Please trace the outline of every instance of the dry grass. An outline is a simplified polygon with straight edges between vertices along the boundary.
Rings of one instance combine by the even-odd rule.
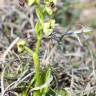
[[[52,82],[52,87],[56,88],[65,89],[70,93],[70,96],[96,96],[96,59],[95,61],[96,55],[96,48],[95,31],[88,35],[83,34],[79,34],[79,42],[78,40],[73,34],[65,35],[63,39],[58,43],[59,38],[61,37],[64,32],[70,32],[62,29],[62,26],[58,25],[53,35],[46,39],[45,36],[42,42],[41,55],[40,55],[42,66],[42,68],[46,67],[50,65],[52,68],[54,79]],[[0,9],[0,78],[1,76],[0,83],[1,81],[0,90],[1,88],[0,95],[3,96],[20,96],[20,92],[22,92],[33,76],[34,74],[33,62],[30,56],[27,54],[24,56],[19,55],[16,48],[16,43],[18,39],[18,38],[23,39],[24,39],[28,42],[28,46],[33,49],[34,49],[36,40],[35,35],[34,29],[34,25],[37,20],[35,16],[34,9],[34,5],[30,8],[26,5],[27,6],[23,8],[19,6],[17,0],[7,2],[6,6]],[[74,28],[70,28],[75,30],[77,30],[77,28],[74,24]],[[69,28],[65,28],[67,29],[69,30]]]

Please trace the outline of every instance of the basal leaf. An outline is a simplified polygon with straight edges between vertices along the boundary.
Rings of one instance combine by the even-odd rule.
[[[45,82],[49,82],[48,81],[51,77],[51,69],[49,67],[46,73]],[[47,93],[49,91],[49,87],[45,87],[47,88],[44,88],[44,93]]]

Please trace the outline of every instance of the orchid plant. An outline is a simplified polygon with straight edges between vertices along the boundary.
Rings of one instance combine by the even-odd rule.
[[[30,96],[28,95],[30,90],[33,90],[34,90],[33,95],[34,96],[46,96],[47,92],[48,94],[49,89],[49,85],[52,80],[51,71],[51,69],[49,68],[46,70],[45,75],[46,76],[42,76],[42,68],[40,66],[40,59],[39,57],[40,53],[40,49],[42,42],[41,43],[43,36],[43,35],[47,37],[46,38],[53,32],[55,25],[55,20],[50,18],[52,17],[52,16],[54,12],[53,13],[53,8],[56,4],[56,0],[45,0],[43,1],[44,3],[43,7],[40,1],[41,0],[28,0],[28,5],[30,6],[34,5],[35,7],[36,14],[38,18],[38,20],[35,26],[36,37],[37,39],[35,50],[33,52],[28,46],[27,48],[27,44],[26,41],[22,40],[21,40],[17,43],[18,51],[19,53],[23,52],[27,52],[28,53],[32,56],[34,64],[34,68],[35,72],[34,80],[31,81],[26,91],[27,92],[24,92],[23,96]],[[32,87],[33,82],[35,82],[34,84],[34,88],[32,89],[33,85]],[[47,16],[47,20],[46,22],[46,18]]]

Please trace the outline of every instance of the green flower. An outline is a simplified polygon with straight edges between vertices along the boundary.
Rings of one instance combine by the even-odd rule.
[[[46,37],[48,37],[53,31],[55,27],[55,20],[51,20],[49,21],[45,23],[44,22],[44,26],[43,30]]]
[[[21,53],[25,51],[25,47],[27,44],[28,43],[24,40],[21,40],[17,42],[17,44],[18,52]]]
[[[49,5],[52,1],[56,6],[57,1],[58,0],[45,0],[46,5]]]

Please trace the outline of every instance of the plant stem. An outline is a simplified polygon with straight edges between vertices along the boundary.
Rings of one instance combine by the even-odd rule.
[[[39,57],[39,53],[40,49],[39,51],[41,45],[42,37],[41,35],[40,38],[37,40],[35,52],[33,54],[33,58],[35,70],[35,80],[36,78],[35,83],[35,87],[40,86],[42,84],[41,75],[40,61]],[[37,91],[33,93],[35,94],[32,96],[40,96],[41,92],[40,94],[40,90]]]

